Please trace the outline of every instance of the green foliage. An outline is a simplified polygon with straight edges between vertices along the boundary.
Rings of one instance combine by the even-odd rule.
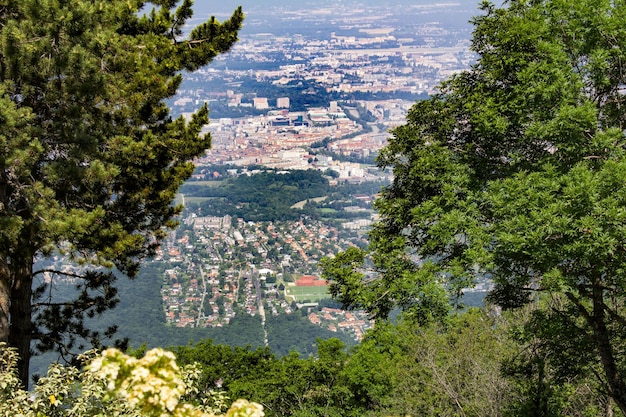
[[[259,348],[252,350],[248,347],[233,347],[225,345],[214,344],[211,340],[206,340],[193,345],[180,346],[173,349],[180,364],[185,365],[197,363],[201,368],[201,374],[198,381],[198,386],[203,390],[215,389],[221,386],[227,391],[235,381],[255,375],[262,375],[267,372],[271,364],[275,359],[272,353],[266,348]]]
[[[271,369],[261,378],[254,378],[238,381],[233,386],[232,394],[238,396],[247,394],[252,401],[262,401],[267,416],[345,416],[352,415],[352,395],[342,381],[341,372],[347,358],[343,343],[337,339],[330,339],[326,341],[318,340],[318,358],[302,358],[294,352],[278,360],[273,362]]]
[[[542,341],[536,347],[541,351],[555,384],[561,384],[571,371],[584,378],[588,372],[597,376],[597,393],[607,392],[622,412],[626,412],[626,384],[624,380],[624,301],[626,253],[623,249],[626,166],[623,110],[626,54],[626,6],[619,2],[585,0],[574,3],[562,0],[514,1],[501,8],[484,1],[481,15],[475,18],[472,48],[480,57],[474,67],[444,82],[438,95],[414,105],[404,126],[398,127],[378,159],[379,167],[393,169],[394,179],[375,204],[381,216],[370,235],[370,250],[363,254],[366,269],[340,257],[328,262],[326,278],[334,279],[342,302],[367,308],[373,315],[384,319],[396,305],[421,322],[446,321],[448,296],[457,301],[464,289],[489,276],[496,284],[489,300],[507,308],[518,308],[544,297],[548,304],[528,318]],[[582,351],[574,368],[572,358]]]
[[[499,416],[528,398],[515,379],[506,379],[500,374],[501,360],[515,357],[519,353],[506,335],[510,326],[506,320],[496,320],[480,310],[470,310],[450,320],[446,327],[438,326],[419,327],[410,321],[401,321],[399,325],[383,324],[368,333],[362,342],[348,351],[339,339],[317,340],[317,352],[315,356],[302,357],[294,352],[279,358],[262,351],[236,350],[206,342],[177,349],[177,357],[185,363],[201,362],[202,387],[213,388],[218,381],[230,398],[244,397],[262,404],[267,416],[378,416],[401,415],[430,416]]]
[[[179,368],[172,353],[157,349],[149,351],[140,359],[128,356],[115,349],[106,350],[100,356],[91,351],[80,358],[82,369],[72,366],[51,365],[46,377],[40,378],[33,392],[23,390],[18,376],[16,351],[2,343],[0,347],[0,416],[42,417],[88,417],[119,416],[138,417],[143,416],[214,417],[221,412],[205,404],[211,402],[219,407],[223,406],[224,395],[212,391],[202,404],[194,406],[181,400],[191,394],[199,395],[199,390],[194,385],[198,375],[197,369],[193,367],[183,370]],[[229,417],[262,417],[264,414],[260,405],[243,400],[238,400],[233,403],[224,416]]]
[[[612,410],[612,404],[598,380],[593,375],[600,373],[600,367],[594,360],[595,352],[590,340],[582,340],[577,332],[572,330],[567,317],[551,307],[561,302],[558,296],[551,300],[543,300],[537,305],[530,305],[515,311],[515,315],[507,314],[511,322],[506,335],[518,348],[501,359],[502,373],[517,393],[517,401],[508,402],[505,415],[510,416],[589,416],[622,415],[618,410]],[[554,334],[562,336],[555,339]]]
[[[100,356],[90,353],[81,358],[82,371],[76,367],[53,365],[30,393],[20,389],[15,367],[15,350],[0,348],[0,415],[14,416],[17,409],[25,416],[85,416],[209,415],[226,412],[228,398],[247,398],[262,405],[266,416],[378,416],[403,415],[426,416],[605,416],[611,407],[607,397],[596,392],[598,385],[593,379],[576,376],[554,383],[559,376],[548,365],[548,359],[539,347],[544,340],[528,322],[528,316],[541,310],[527,309],[499,315],[476,309],[470,309],[450,318],[445,326],[437,325],[419,326],[410,320],[399,320],[397,324],[383,323],[367,333],[362,343],[348,351],[339,339],[317,340],[317,356],[302,357],[294,352],[279,359],[266,349],[233,348],[208,341],[176,348],[176,364],[172,353],[158,349],[146,352],[144,348],[129,356],[112,348]],[[237,401],[226,415],[231,415],[240,406],[247,407],[251,403]],[[258,407],[252,404],[248,412],[258,412]]]
[[[227,214],[250,221],[270,221],[299,219],[302,214],[302,210],[294,210],[291,206],[298,202],[309,199],[326,195],[329,191],[328,181],[316,170],[302,170],[280,173],[268,171],[255,174],[249,176],[243,175],[223,181],[217,187],[205,187],[197,186],[192,182],[185,184],[180,191],[192,196],[211,197],[207,202],[199,205],[205,212],[222,216]]]
[[[338,334],[323,327],[312,324],[307,318],[305,310],[304,316],[296,312],[288,315],[268,316],[266,319],[266,327],[268,334],[268,343],[270,348],[273,353],[279,356],[286,356],[292,352],[296,352],[304,356],[316,355],[318,347],[317,341],[336,338],[348,346],[356,344],[353,338],[346,334]]]
[[[353,383],[364,385],[359,389],[367,389],[369,398],[377,399],[374,415],[454,416],[501,416],[508,405],[519,401],[519,397],[512,384],[500,375],[500,362],[505,356],[514,353],[513,346],[506,338],[507,322],[498,322],[481,310],[470,310],[466,313],[453,317],[445,327],[434,325],[426,326],[419,329],[409,321],[402,321],[396,326],[387,325],[381,326],[364,341],[351,361],[357,362],[360,372],[351,375]],[[366,374],[369,367],[372,375]],[[357,356],[362,363],[355,361]]]
[[[192,2],[152,1],[153,7],[144,9],[143,0],[54,1],[27,0],[3,2],[0,6],[0,116],[3,128],[0,145],[0,339],[19,348],[21,379],[26,380],[32,336],[42,350],[54,349],[68,355],[78,338],[92,338],[97,345],[99,336],[90,332],[83,324],[83,315],[92,316],[116,305],[113,268],[133,277],[142,258],[152,255],[181,208],[171,205],[178,188],[194,169],[191,160],[210,146],[210,136],[200,136],[200,130],[208,120],[208,109],[203,107],[187,122],[182,118],[172,119],[164,100],[173,96],[182,81],[181,71],[194,71],[234,45],[244,16],[240,8],[223,24],[212,18],[196,27],[184,38],[181,30],[192,15]],[[51,280],[72,280],[78,283],[77,299],[67,302],[54,302],[47,291]],[[80,267],[73,270],[55,269],[32,271],[33,260],[60,253]],[[42,276],[41,283],[32,295],[34,276]]]

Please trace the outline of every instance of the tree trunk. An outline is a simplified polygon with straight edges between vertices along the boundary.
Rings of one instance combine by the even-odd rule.
[[[610,396],[607,396],[607,401],[605,417],[613,417],[614,415],[612,404],[612,400]]]
[[[606,325],[603,298],[603,289],[598,285],[594,285],[592,298],[593,304],[593,314],[591,317],[595,342],[603,369],[605,374],[610,396],[620,409],[625,416],[626,414],[626,385],[622,376],[617,367],[613,351],[611,344],[609,332]]]
[[[0,342],[8,343],[10,331],[9,326],[9,315],[11,287],[11,276],[6,258],[2,258],[0,261]]]
[[[9,316],[11,277],[9,268],[8,245],[3,245],[0,254],[0,342],[9,343],[9,324],[10,320]],[[6,165],[6,161],[4,156],[0,156],[0,207],[3,217],[5,212],[9,206],[8,195],[8,171]]]
[[[16,348],[19,355],[18,368],[18,375],[25,388],[28,388],[29,374],[29,364],[31,356],[32,323],[31,312],[32,280],[32,265],[33,261],[32,256],[25,256],[17,260],[12,259],[10,269],[13,275],[10,297],[10,306],[9,310],[10,316],[9,339],[9,345]]]

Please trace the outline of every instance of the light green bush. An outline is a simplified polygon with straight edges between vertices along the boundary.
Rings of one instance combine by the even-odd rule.
[[[31,392],[21,388],[16,368],[18,356],[14,350],[0,342],[0,417],[217,417],[225,402],[225,396],[218,392],[205,393],[200,404],[194,405],[184,402],[185,394],[193,393],[197,398],[198,390],[194,385],[200,370],[196,366],[183,370],[178,367],[173,353],[160,349],[149,350],[141,360],[130,356],[116,349],[108,349],[98,355],[94,352],[88,352],[80,358],[84,365],[82,369],[72,366],[51,365],[46,376],[40,379]],[[261,405],[243,400],[236,400],[223,417],[263,417],[264,413]]]

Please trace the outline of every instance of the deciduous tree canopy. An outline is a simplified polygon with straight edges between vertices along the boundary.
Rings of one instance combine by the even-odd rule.
[[[364,306],[375,316],[384,317],[397,305],[421,321],[447,316],[449,296],[456,297],[479,278],[490,277],[495,284],[490,300],[508,309],[544,299],[532,322],[543,339],[542,349],[551,350],[554,363],[564,359],[563,372],[578,349],[590,354],[580,355],[579,372],[592,362],[600,362],[602,371],[596,372],[603,388],[626,413],[626,395],[624,354],[626,237],[626,169],[624,123],[626,71],[626,4],[621,1],[513,0],[500,9],[489,3],[482,3],[483,14],[474,19],[473,49],[479,56],[474,67],[444,82],[438,95],[414,105],[405,124],[397,129],[378,160],[381,167],[394,169],[395,178],[376,203],[381,217],[371,234],[370,254],[349,252],[326,263],[327,277],[335,279],[334,293],[348,306]],[[364,276],[361,259],[369,259],[376,274]]]
[[[76,337],[95,337],[82,325],[83,314],[95,315],[116,304],[112,267],[131,277],[136,273],[140,259],[152,254],[180,209],[170,205],[180,184],[193,172],[191,160],[210,146],[210,136],[198,134],[207,121],[208,111],[204,106],[187,123],[183,118],[172,119],[163,100],[174,95],[181,81],[180,71],[197,69],[234,45],[244,16],[240,8],[223,24],[212,18],[183,34],[183,27],[192,15],[192,1],[155,0],[151,2],[136,0],[9,0],[0,2],[0,212],[0,339],[18,348],[21,359],[20,377],[26,381],[32,337],[40,349],[57,349],[63,354],[69,353]],[[79,293],[75,301],[54,304],[48,297],[50,284],[61,278],[75,280]],[[81,266],[80,270],[33,270],[33,260],[60,253]]]

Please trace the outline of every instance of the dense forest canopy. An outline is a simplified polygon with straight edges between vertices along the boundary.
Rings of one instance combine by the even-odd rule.
[[[230,215],[242,218],[247,221],[272,221],[292,219],[297,219],[302,215],[301,210],[295,210],[291,207],[298,202],[326,195],[330,192],[327,179],[318,171],[313,169],[281,172],[266,171],[250,175],[242,175],[224,180],[213,186],[202,186],[189,182],[181,188],[181,192],[194,197],[210,197],[207,201],[198,204],[204,213],[208,213],[219,216]]]
[[[361,213],[352,213],[340,210],[345,207],[359,204],[354,196],[358,194],[375,195],[387,181],[373,181],[354,184],[344,180],[339,184],[330,186],[328,179],[339,175],[330,169],[323,172],[314,169],[304,170],[279,170],[262,169],[249,171],[245,174],[226,175],[218,180],[198,181],[189,181],[180,188],[180,192],[184,194],[187,202],[186,207],[192,212],[209,213],[215,216],[229,215],[248,221],[281,221],[298,220],[304,217],[316,219],[321,217],[352,218],[365,216]],[[220,172],[210,167],[207,171]],[[333,214],[321,209],[332,209]]]

